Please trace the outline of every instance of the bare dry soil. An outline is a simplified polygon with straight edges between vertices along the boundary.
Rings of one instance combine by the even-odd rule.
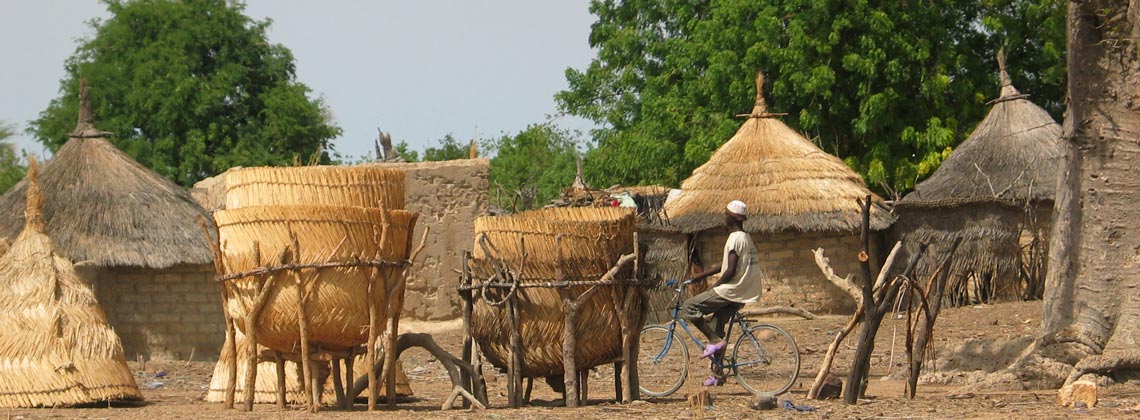
[[[0,411],[7,419],[74,418],[92,419],[225,418],[243,419],[350,418],[461,418],[465,419],[536,418],[572,419],[611,418],[671,419],[676,418],[728,419],[747,418],[847,419],[953,418],[957,419],[1022,418],[1140,418],[1140,385],[1131,382],[1102,388],[1098,406],[1078,409],[1058,407],[1056,390],[986,392],[969,386],[986,372],[1006,365],[1023,351],[1040,325],[1040,301],[945,309],[936,324],[935,352],[939,362],[926,369],[914,400],[902,399],[905,371],[904,320],[886,318],[878,337],[866,399],[852,406],[836,400],[814,401],[805,397],[829,343],[848,318],[844,316],[829,316],[816,320],[785,318],[766,320],[786,328],[798,340],[803,367],[795,387],[779,398],[791,400],[797,406],[810,406],[815,410],[804,412],[780,408],[759,412],[748,407],[753,397],[731,379],[722,387],[711,388],[715,403],[710,409],[692,410],[684,398],[701,389],[699,367],[682,389],[671,397],[621,405],[613,402],[612,368],[600,368],[590,376],[589,406],[576,409],[559,407],[558,396],[539,380],[534,385],[533,406],[514,410],[505,408],[505,375],[490,370],[486,372],[492,408],[488,410],[439,410],[451,387],[445,371],[426,352],[415,348],[405,353],[403,362],[416,396],[395,406],[368,413],[360,402],[349,412],[324,406],[320,413],[310,414],[297,405],[281,412],[272,405],[258,405],[252,413],[225,409],[221,405],[202,401],[214,364],[208,361],[131,363],[147,401],[140,405],[57,409],[11,409]],[[460,323],[404,323],[403,330],[431,333],[443,347],[457,355],[464,335]],[[854,350],[850,337],[837,355],[834,371],[845,378]]]

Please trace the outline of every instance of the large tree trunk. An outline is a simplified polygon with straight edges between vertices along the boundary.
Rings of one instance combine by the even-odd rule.
[[[1090,0],[1069,2],[1068,41],[1069,106],[1064,121],[1061,159],[1043,317],[1043,334],[1032,357],[1073,366],[1090,356],[1103,355],[1092,359],[1135,359],[1140,336],[1140,227],[1140,166],[1140,60],[1137,52],[1140,33],[1140,5],[1124,0]],[[1056,387],[1070,372],[1056,372],[1055,368],[1035,385]],[[1140,367],[1115,365],[1098,369],[1117,376]]]

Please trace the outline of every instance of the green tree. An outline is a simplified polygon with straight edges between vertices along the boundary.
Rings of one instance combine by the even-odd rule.
[[[520,210],[538,207],[560,196],[563,190],[572,184],[576,171],[576,143],[571,133],[549,124],[538,124],[529,126],[515,135],[505,135],[484,145],[487,152],[491,154],[489,178],[492,198],[497,205],[505,209]]]
[[[307,160],[316,155],[321,162],[329,162],[330,139],[340,134],[322,100],[309,98],[310,88],[296,80],[294,59],[289,49],[266,39],[270,21],[255,21],[244,15],[241,1],[213,0],[103,0],[112,16],[105,21],[93,20],[94,36],[81,42],[75,53],[66,61],[66,75],[61,82],[60,94],[31,124],[29,131],[53,151],[64,145],[76,121],[78,78],[87,79],[98,128],[112,132],[115,145],[144,165],[184,186],[233,166],[288,165],[296,158]]]
[[[741,123],[733,115],[751,110],[755,71],[762,69],[768,81],[765,94],[771,111],[789,113],[783,120],[806,135],[824,150],[841,157],[873,186],[885,185],[902,191],[911,188],[916,179],[931,173],[984,115],[986,101],[998,94],[995,53],[1000,44],[1018,45],[1037,35],[1029,24],[1056,24],[1057,9],[1026,6],[1055,4],[1056,0],[1019,1],[1011,0],[932,2],[897,2],[776,0],[761,2],[742,0],[657,0],[593,1],[590,11],[597,16],[588,41],[599,53],[585,70],[567,69],[568,89],[555,95],[562,111],[596,121],[602,128],[593,132],[597,146],[587,158],[587,179],[602,185],[648,183],[676,185],[735,132]],[[1036,86],[1049,83],[1058,92],[1063,80],[1051,76],[1018,86],[1031,93]],[[1057,67],[1064,61],[1052,53],[1026,65]],[[1031,23],[1014,23],[1028,9],[1040,16]],[[1011,64],[1029,51],[1013,49]],[[1041,69],[1021,67],[1024,75]]]
[[[465,159],[470,156],[469,147],[459,142],[450,132],[437,141],[438,147],[426,147],[423,154],[423,161],[441,161],[461,159]],[[401,151],[401,156],[405,156],[405,160],[414,161],[406,156]],[[418,157],[416,154],[409,155],[414,158]],[[407,144],[402,145],[406,151]],[[400,151],[398,145],[396,150]]]
[[[415,162],[419,161],[419,154],[417,151],[411,150],[409,144],[405,141],[402,140],[394,146],[398,155],[408,162]]]
[[[9,125],[0,123],[0,193],[6,192],[13,186],[25,177],[27,173],[27,166],[21,162],[21,157],[16,153],[16,145],[5,140],[15,134],[14,129]]]

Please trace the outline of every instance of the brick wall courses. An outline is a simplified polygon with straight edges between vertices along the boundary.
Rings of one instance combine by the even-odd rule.
[[[225,326],[221,306],[220,287],[212,281],[214,275],[212,265],[182,266],[160,271],[129,268],[106,269],[91,267],[80,267],[79,272],[92,286],[109,322],[120,337],[128,360],[140,356],[150,359],[184,360],[193,352],[197,361],[218,357],[224,337]]]

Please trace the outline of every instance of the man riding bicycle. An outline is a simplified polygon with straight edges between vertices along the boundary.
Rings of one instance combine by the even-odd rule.
[[[758,252],[750,236],[743,228],[743,224],[747,217],[747,205],[737,199],[727,204],[725,212],[725,222],[730,232],[725,244],[721,263],[695,275],[691,281],[697,281],[718,273],[721,275],[714,287],[685,301],[683,305],[683,315],[709,339],[700,358],[708,358],[722,352],[727,344],[723,338],[725,327],[732,315],[747,303],[758,302],[762,289]],[[717,385],[724,383],[716,375],[705,380],[705,386]],[[705,316],[712,313],[716,321],[715,329],[710,327]]]

